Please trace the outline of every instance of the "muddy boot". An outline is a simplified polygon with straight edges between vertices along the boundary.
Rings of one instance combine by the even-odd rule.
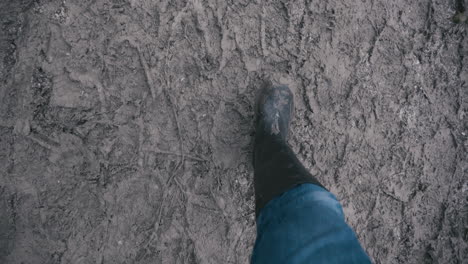
[[[307,170],[298,159],[287,143],[287,139],[289,132],[289,126],[294,114],[294,109],[293,94],[287,86],[278,86],[266,85],[261,91],[257,101],[256,116],[257,114],[254,150],[254,181],[256,200],[256,216],[258,216],[261,209],[271,200],[277,196],[300,184],[307,183],[315,184],[323,187]]]

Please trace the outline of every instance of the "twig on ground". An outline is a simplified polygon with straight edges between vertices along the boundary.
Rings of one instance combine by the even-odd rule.
[[[181,162],[183,166],[184,164],[185,159],[185,155],[183,152],[183,146],[181,132],[180,125],[174,103],[173,102],[170,95],[167,90],[166,88],[164,91],[168,101],[172,109],[173,114],[177,129],[178,138],[179,142],[179,150],[181,157]]]
[[[170,184],[176,175],[176,173],[182,165],[182,162],[179,162],[177,166],[174,170],[173,172],[168,179],[166,183],[166,188],[165,186],[166,190],[170,185]]]
[[[61,146],[60,145],[60,144],[47,137],[36,133],[33,133],[28,136],[27,137],[34,141],[43,147],[49,149],[49,150],[53,150]]]
[[[184,187],[177,178],[174,178],[174,180],[176,184],[185,196],[186,194],[187,196],[187,192]]]
[[[137,119],[137,123],[139,128],[139,135],[138,139],[139,143],[138,150],[138,164],[140,169],[143,170],[144,168],[144,157],[145,155],[142,149],[142,148],[144,141],[144,125],[143,120],[140,115],[140,117]],[[141,113],[141,111],[137,111],[140,113]]]
[[[405,202],[400,199],[394,195],[390,193],[389,193],[383,189],[381,188],[380,187],[381,192],[387,196],[399,202],[404,204]]]
[[[238,263],[237,260],[237,254],[234,253],[236,252],[241,236],[244,234],[245,228],[243,228],[242,227],[241,232],[238,233],[235,239],[232,244],[233,245],[231,249],[228,251],[231,251],[227,258],[227,263],[232,263],[231,256],[235,255],[235,261],[234,263]]]
[[[159,208],[157,217],[155,222],[154,223],[153,227],[153,231],[145,246],[146,251],[141,259],[144,259],[147,255],[149,252],[148,246],[156,239],[160,224],[162,217],[162,213],[163,211],[166,206],[165,205],[167,199],[168,193],[167,191],[164,191],[163,195],[163,199]]]
[[[135,45],[136,48],[139,55],[140,62],[144,70],[146,78],[147,84],[149,86],[152,98],[153,98],[153,101],[156,98],[157,94],[156,90],[154,86],[154,81],[151,75],[151,73],[148,65],[146,61],[143,56],[143,54],[140,47],[137,45]]]
[[[183,146],[180,126],[177,113],[175,106],[167,89],[170,85],[170,82],[166,79],[167,73],[164,68],[164,77],[166,84],[166,88],[161,90],[163,91],[173,112],[175,122],[177,129],[178,138],[179,142],[179,153],[166,152],[162,151],[153,151],[158,153],[180,156],[180,160],[178,164],[169,177],[164,186],[163,200],[159,209],[157,218],[154,224],[153,231],[145,247],[146,251],[142,258],[143,259],[147,256],[148,252],[148,246],[157,238],[159,227],[162,217],[162,213],[165,208],[171,205],[166,205],[167,196],[169,195],[169,189],[172,181],[178,172],[180,167],[184,167],[185,159],[186,156],[183,151]],[[147,78],[148,84],[150,87],[153,99],[157,96],[154,88],[154,84],[153,80],[150,75],[148,66],[142,55],[142,53],[138,45],[136,45],[140,58],[141,63],[143,66]],[[182,186],[179,181],[175,180],[176,183],[183,193],[186,194],[185,190]],[[196,157],[190,156],[190,158],[197,160],[206,161]],[[170,199],[172,204],[173,200],[174,199]],[[167,54],[165,59],[167,60]]]
[[[9,124],[0,123],[0,128],[14,129],[14,126]]]
[[[154,151],[150,151],[156,154],[164,154],[168,155],[181,156],[183,155],[185,158],[194,160],[202,162],[206,162],[209,161],[208,159],[191,155],[183,153],[178,153],[167,151],[158,150]]]

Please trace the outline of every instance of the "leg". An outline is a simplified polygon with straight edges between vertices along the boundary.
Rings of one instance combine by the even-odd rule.
[[[256,133],[254,151],[254,181],[256,197],[257,237],[251,263],[370,263],[370,260],[360,245],[352,229],[346,224],[342,208],[336,197],[325,189],[304,167],[287,144],[287,139],[290,121],[293,115],[293,96],[290,90],[285,86],[272,87],[267,85],[261,92],[257,106],[257,112]]]
[[[280,86],[274,87],[268,84],[262,90],[257,103],[257,117],[256,132],[254,150],[254,182],[256,198],[256,211],[257,217],[259,212],[270,200],[297,185],[305,183],[310,183],[324,187],[307,170],[297,158],[287,143],[290,121],[292,120],[294,108],[293,95],[287,86]]]

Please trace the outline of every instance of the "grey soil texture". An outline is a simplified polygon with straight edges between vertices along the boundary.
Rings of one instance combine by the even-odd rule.
[[[300,0],[296,1],[238,0],[0,0],[0,263],[248,263],[255,238],[252,161],[252,150],[255,96],[264,79],[290,85],[296,96],[296,114],[289,143],[308,169],[341,200],[348,221],[375,263],[466,263],[468,256],[468,45],[466,16],[467,0]],[[458,24],[452,20],[458,14]]]

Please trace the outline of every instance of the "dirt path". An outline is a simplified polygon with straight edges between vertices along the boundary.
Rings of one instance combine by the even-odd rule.
[[[0,263],[248,263],[255,234],[251,155],[254,96],[263,78],[288,84],[295,90],[297,110],[290,143],[308,168],[342,201],[349,222],[355,229],[363,245],[376,263],[460,263],[468,258],[467,230],[468,162],[468,23],[452,23],[452,17],[468,6],[463,0],[395,0],[326,1],[312,0],[289,1],[245,0],[82,0],[78,1],[4,0],[0,2]]]

